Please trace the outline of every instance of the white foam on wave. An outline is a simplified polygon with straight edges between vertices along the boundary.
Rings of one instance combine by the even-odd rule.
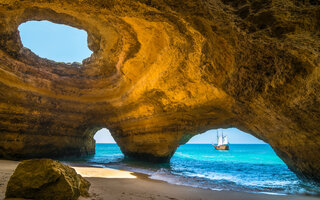
[[[221,180],[224,181],[234,182],[235,183],[241,181],[237,176],[234,176],[229,174],[213,172],[208,172],[204,174],[195,174],[191,172],[192,173],[186,172],[184,172],[183,175],[185,175],[189,177],[199,178],[203,178],[216,181],[218,180],[221,181]]]
[[[274,186],[272,187],[279,186],[284,186],[288,185],[297,184],[297,181],[281,181],[269,180],[265,180],[263,181],[241,181],[241,184],[248,186]]]
[[[259,193],[271,195],[275,195],[280,196],[278,195],[286,196],[287,194],[278,193],[268,192],[261,192]]]
[[[216,188],[206,187],[203,185],[197,184],[196,181],[193,180],[189,178],[179,175],[175,175],[166,170],[160,169],[151,175],[149,178],[156,180],[159,180],[164,181],[168,183],[178,185],[189,186],[198,188],[207,189],[218,191],[222,191],[223,189]]]
[[[182,175],[178,173],[176,174],[164,169],[160,169],[152,174],[149,178],[156,180],[159,180],[167,182],[171,184],[189,186],[197,188],[208,189],[216,191],[243,191],[244,187],[248,187],[245,192],[262,193],[272,195],[276,195],[299,194],[306,194],[306,190],[302,189],[297,192],[296,188],[290,191],[289,187],[282,192],[262,191],[257,190],[253,188],[267,187],[273,184],[276,186],[280,186],[289,185],[293,183],[289,181],[249,181],[243,180],[237,177],[226,174],[220,173],[212,173],[210,178],[206,175],[199,174],[185,173]],[[233,185],[225,185],[226,181]],[[217,182],[210,182],[213,181],[222,181],[225,183]]]

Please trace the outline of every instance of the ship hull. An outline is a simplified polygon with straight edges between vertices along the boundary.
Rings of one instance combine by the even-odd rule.
[[[229,146],[227,145],[222,145],[218,146],[216,145],[212,145],[214,146],[216,150],[229,150]]]

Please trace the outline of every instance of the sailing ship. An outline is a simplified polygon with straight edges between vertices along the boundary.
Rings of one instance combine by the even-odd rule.
[[[229,150],[229,144],[227,136],[223,136],[223,132],[222,131],[222,135],[219,136],[218,130],[217,132],[217,145],[213,144],[213,146],[214,146],[216,150]]]

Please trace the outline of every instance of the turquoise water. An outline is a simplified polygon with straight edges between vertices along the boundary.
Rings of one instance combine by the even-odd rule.
[[[116,144],[96,144],[96,153],[94,156],[82,157],[71,162],[79,162],[83,164],[98,165],[113,168],[121,169],[148,174],[153,179],[162,180],[174,184],[191,186],[215,190],[225,190],[266,193],[283,194],[319,194],[319,188],[299,180],[294,173],[290,171],[280,158],[276,155],[270,146],[266,144],[236,144],[230,145],[230,151],[216,151],[211,144],[188,144],[180,146],[172,158],[170,163],[164,164],[153,164],[140,162],[125,158]]]

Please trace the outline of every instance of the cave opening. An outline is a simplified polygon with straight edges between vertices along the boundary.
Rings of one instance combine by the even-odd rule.
[[[124,156],[119,147],[115,141],[113,137],[107,128],[102,128],[95,133],[94,137],[93,137],[96,142],[95,145],[95,154],[90,158],[92,162],[100,163],[104,163],[115,162],[122,160]]]
[[[224,190],[229,189],[239,191],[244,188],[247,191],[257,191],[271,193],[275,192],[285,193],[290,189],[294,190],[300,186],[301,182],[297,177],[277,155],[270,145],[255,137],[236,128],[231,128],[227,129],[210,130],[204,133],[197,135],[192,138],[185,145],[180,145],[171,159],[170,166],[170,173],[182,176],[186,180],[192,180],[187,184],[205,188],[214,188],[220,190]],[[217,144],[217,131],[219,131],[219,135],[227,136],[230,143],[229,150],[216,150],[212,144]]]
[[[259,139],[250,134],[244,132],[236,128],[229,128],[227,129],[215,129],[209,130],[201,134],[196,135],[191,138],[186,144],[179,146],[174,156],[178,155],[181,153],[185,155],[190,149],[190,157],[198,158],[202,158],[202,152],[206,159],[214,161],[217,159],[223,161],[224,158],[226,162],[230,162],[234,163],[238,162],[245,163],[253,163],[262,164],[267,162],[270,163],[285,164],[277,155],[274,151],[270,145]],[[229,150],[216,150],[214,146],[218,144],[218,136],[224,136],[227,140]]]
[[[82,64],[82,61],[90,56],[93,52],[88,48],[87,39],[87,32],[73,27],[61,24],[57,24],[49,21],[44,20],[42,21],[28,21],[19,25],[18,29],[20,33],[20,38],[23,46],[29,49],[34,53],[40,57],[55,61],[56,62],[73,63]]]

